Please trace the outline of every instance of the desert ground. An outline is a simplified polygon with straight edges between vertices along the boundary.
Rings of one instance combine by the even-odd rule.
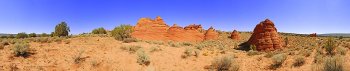
[[[288,43],[288,45],[279,50],[271,51],[251,51],[239,50],[239,45],[247,41],[252,34],[248,32],[241,32],[241,40],[233,40],[229,38],[231,32],[219,32],[219,39],[194,43],[184,42],[160,41],[153,41],[139,40],[131,42],[126,42],[115,40],[114,38],[107,35],[95,35],[91,34],[75,35],[68,38],[48,37],[39,37],[20,39],[1,39],[2,42],[10,44],[4,46],[0,51],[0,71],[214,71],[213,65],[222,58],[227,57],[233,61],[229,61],[230,69],[233,68],[240,71],[269,71],[273,70],[280,71],[321,71],[325,66],[325,60],[328,56],[323,47],[328,37],[313,37],[281,34],[282,38],[288,38],[288,40],[283,40]],[[350,38],[334,38],[337,44],[337,48],[334,57],[339,57],[337,61],[342,65],[345,71],[349,71],[350,63],[350,54],[348,51],[350,47]],[[24,57],[14,55],[13,50],[14,44],[18,42],[29,42],[29,55]],[[286,55],[285,60],[280,67],[274,68],[270,67],[273,63],[273,55],[282,54]],[[138,58],[140,54],[143,55],[147,55],[149,60],[149,64],[142,64],[138,63]],[[301,65],[297,66],[294,65],[298,56],[305,60]],[[321,53],[318,57],[317,53]]]

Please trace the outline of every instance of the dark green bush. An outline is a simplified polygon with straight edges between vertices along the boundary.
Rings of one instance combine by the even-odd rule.
[[[36,33],[31,33],[27,35],[30,37],[37,37]]]
[[[8,38],[15,38],[15,36],[11,34],[11,35],[8,36]]]
[[[46,33],[43,33],[39,36],[44,37],[49,37],[50,35]]]
[[[60,36],[58,37],[64,36],[68,36],[68,35],[70,31],[70,29],[66,22],[61,22],[60,24],[56,25],[55,29],[55,33],[54,31],[53,36]]]
[[[116,38],[115,39],[122,41],[127,38],[131,38],[131,33],[133,32],[132,27],[131,25],[121,25],[117,27],[115,27],[112,31],[112,36]]]
[[[22,33],[18,33],[16,36],[16,38],[27,38],[29,36],[24,32],[20,32]]]
[[[107,31],[102,27],[95,29],[92,31],[92,34],[107,34]]]

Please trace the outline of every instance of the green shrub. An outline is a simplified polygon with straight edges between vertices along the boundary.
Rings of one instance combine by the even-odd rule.
[[[12,49],[16,57],[17,56],[27,57],[29,54],[28,49],[29,51],[29,44],[27,43],[17,43],[13,46],[15,47]]]
[[[54,31],[53,36],[59,36],[57,37],[68,36],[69,35],[70,29],[66,22],[61,22],[60,24],[56,25],[55,29],[55,33]]]
[[[302,56],[297,56],[294,61],[293,66],[297,67],[302,66],[305,62],[305,58]]]
[[[141,48],[143,48],[141,46],[131,45],[124,45],[120,47],[122,50],[126,50],[130,52],[130,53],[134,53],[135,52]]]
[[[256,51],[257,50],[255,45],[250,45],[250,50]]]
[[[141,65],[145,65],[148,66],[150,63],[150,59],[148,55],[146,54],[144,50],[141,49],[137,51],[137,57],[138,55],[137,62],[138,63]]]
[[[276,69],[282,66],[283,63],[286,59],[286,55],[284,54],[277,54],[272,57],[273,64],[271,65],[271,69]]]
[[[93,34],[107,34],[107,31],[102,27],[98,28],[97,28],[92,31]]]
[[[190,56],[192,56],[192,51],[194,51],[190,48],[186,48],[183,55],[180,57],[185,58],[186,58]]]
[[[51,35],[44,33],[43,33],[39,36],[44,37],[49,37]]]
[[[231,57],[226,56],[218,59],[214,59],[214,60],[211,65],[213,70],[214,68],[215,70],[216,71],[239,71],[239,65],[237,63],[233,62],[233,58]]]
[[[324,67],[324,71],[344,71],[343,62],[339,56],[336,56],[332,57],[327,57],[325,60]]]
[[[1,36],[1,38],[8,38],[8,36]]]
[[[78,64],[86,60],[85,59],[85,58],[82,57],[82,54],[85,52],[82,50],[80,51],[79,52],[77,55],[73,56],[74,62],[76,64]]]
[[[334,55],[334,51],[336,47],[336,43],[333,38],[328,38],[328,41],[327,39],[325,46],[324,44],[325,51],[326,49],[327,54],[332,55]]]
[[[121,25],[119,26],[114,28],[111,33],[114,38],[121,41],[127,38],[131,38],[131,34],[133,31],[132,30],[132,26],[130,25]]]
[[[20,32],[22,33],[18,33],[16,36],[16,38],[27,38],[29,36],[24,32]]]
[[[8,36],[8,38],[15,38],[15,36],[11,34],[11,35]]]
[[[36,33],[31,33],[27,35],[30,37],[37,37]]]
[[[150,48],[150,52],[152,52],[161,51],[162,49],[158,46],[154,46]]]

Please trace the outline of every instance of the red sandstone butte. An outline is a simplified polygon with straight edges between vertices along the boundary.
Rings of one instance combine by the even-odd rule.
[[[274,23],[268,19],[265,19],[267,20],[261,22],[257,25],[256,26],[254,30],[252,35],[248,41],[249,44],[254,45],[255,45],[258,51],[268,51],[278,49],[282,47],[282,40],[279,35],[276,28],[275,27]]]
[[[239,32],[235,30],[231,33],[231,37],[230,38],[234,40],[239,40],[240,38]]]

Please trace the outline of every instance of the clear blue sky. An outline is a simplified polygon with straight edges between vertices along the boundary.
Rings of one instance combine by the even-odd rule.
[[[202,24],[205,29],[211,26],[220,30],[231,31],[234,29],[241,31],[252,31],[259,22],[267,18],[271,19],[275,24],[279,32],[304,33],[350,33],[350,0],[0,0],[0,33],[12,33],[25,32],[29,33],[33,32],[38,33],[49,33],[53,31],[56,24],[60,23],[62,21],[66,21],[70,27],[72,34],[77,34],[85,32],[90,32],[93,28],[104,27],[109,30],[121,24],[128,24],[135,25],[139,18],[144,17],[154,18],[157,16],[161,16],[169,26],[175,23],[184,26],[191,24]]]

